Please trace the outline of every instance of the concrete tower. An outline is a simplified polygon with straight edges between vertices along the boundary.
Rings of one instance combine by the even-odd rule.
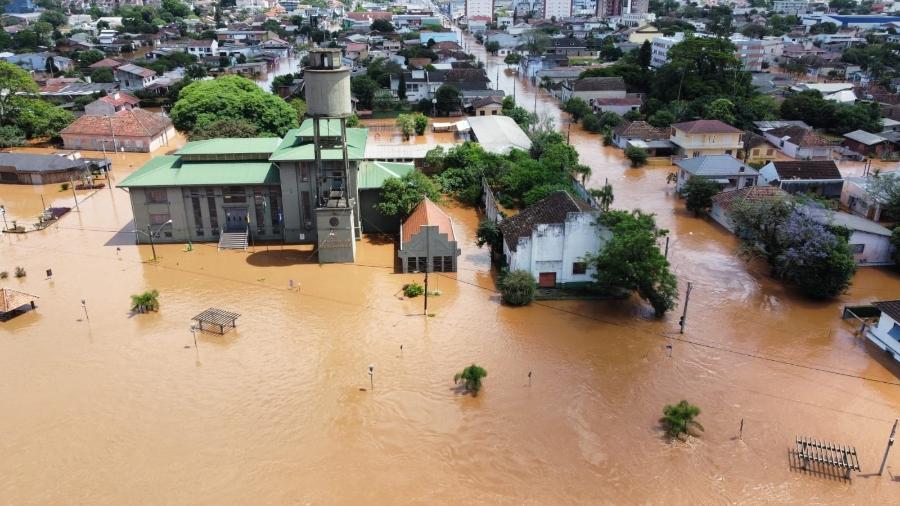
[[[315,162],[315,181],[316,185],[315,215],[319,261],[323,263],[355,262],[356,241],[360,231],[356,177],[355,171],[351,172],[348,154],[346,120],[352,113],[350,79],[350,70],[342,65],[341,48],[318,48],[309,50],[309,65],[304,69],[305,95],[308,107],[307,114],[313,118],[313,135]],[[323,160],[323,149],[332,152],[340,150],[342,157],[336,161],[330,155],[328,160]]]

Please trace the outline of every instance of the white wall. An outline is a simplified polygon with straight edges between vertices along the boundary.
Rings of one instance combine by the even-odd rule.
[[[890,238],[886,236],[859,231],[854,231],[851,235],[849,241],[852,251],[853,245],[860,244],[864,245],[863,253],[854,254],[854,260],[859,264],[876,264],[891,263],[891,251]]]
[[[573,274],[573,264],[586,255],[598,252],[602,244],[609,240],[611,233],[605,230],[601,231],[596,224],[597,212],[570,213],[565,223],[555,224],[539,224],[534,228],[530,237],[519,238],[516,251],[510,252],[504,241],[504,250],[509,260],[509,270],[523,269],[531,272],[537,280],[540,273],[555,272],[557,283],[589,282],[593,280],[593,271],[590,267],[584,274]]]

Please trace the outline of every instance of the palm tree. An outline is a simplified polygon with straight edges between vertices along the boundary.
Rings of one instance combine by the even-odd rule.
[[[608,183],[599,189],[591,189],[590,192],[592,196],[596,198],[601,210],[605,212],[608,211],[614,200],[614,196],[612,186]]]
[[[586,179],[590,177],[592,173],[592,169],[588,166],[583,164],[578,164],[573,168],[572,172],[580,176],[581,182],[584,186]]]
[[[132,305],[131,310],[137,313],[144,313],[148,311],[157,311],[159,308],[159,303],[158,298],[159,294],[158,290],[153,289],[136,295],[131,296]]]
[[[472,395],[477,395],[482,385],[481,380],[487,376],[487,372],[484,368],[480,367],[475,364],[472,364],[459,373],[454,376],[454,383],[457,384],[462,380],[464,383],[465,391],[474,393]]]
[[[699,407],[692,405],[685,400],[681,400],[677,405],[666,405],[664,408],[664,415],[659,421],[666,427],[669,437],[681,439],[685,436],[690,435],[691,428],[697,428],[701,431],[704,431],[703,426],[698,422],[694,420],[701,412]]]

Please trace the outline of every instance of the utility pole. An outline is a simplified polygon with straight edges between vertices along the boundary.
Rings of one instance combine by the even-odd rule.
[[[881,476],[883,472],[890,450],[895,440],[895,436],[898,424],[898,420],[895,419],[895,422],[892,429],[885,451],[882,463],[878,474]]]
[[[683,334],[686,321],[686,318],[689,300],[692,289],[692,282],[688,282],[683,310],[683,314],[680,319],[680,333]]]
[[[664,257],[667,258],[669,249],[669,243],[670,237],[668,236],[666,237],[665,252]]]
[[[75,191],[75,186],[74,179],[70,178],[70,183],[72,188],[73,196],[75,203],[76,211],[80,212],[80,211],[77,199],[77,195]]]
[[[151,227],[148,223],[147,228],[148,232],[147,233],[150,243],[154,262],[157,262],[157,256],[155,250],[155,246],[153,240],[153,233]]]
[[[425,272],[424,291],[424,306],[423,315],[428,316],[428,295],[429,289],[428,276],[432,260],[430,256],[430,234],[431,226],[425,226],[426,254]]]

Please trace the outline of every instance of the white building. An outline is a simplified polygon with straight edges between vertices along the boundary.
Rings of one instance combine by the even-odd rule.
[[[653,39],[652,43],[651,66],[656,67],[661,67],[669,62],[668,55],[668,51],[674,46],[684,40],[684,33],[680,32],[670,37],[664,36]]]
[[[773,3],[773,11],[781,14],[792,15],[798,15],[803,14],[809,11],[809,0],[775,0]]]
[[[478,16],[486,17],[493,20],[494,12],[494,0],[465,0],[465,14],[466,18],[470,18]]]
[[[840,211],[832,212],[825,209],[808,207],[808,213],[818,222],[824,225],[831,226],[844,227],[850,231],[850,236],[848,240],[849,246],[855,262],[860,265],[887,265],[894,264],[891,257],[892,249],[890,240],[891,231],[879,224],[860,216]]]
[[[503,235],[503,249],[510,270],[525,270],[531,273],[542,287],[549,288],[593,282],[594,269],[583,260],[586,254],[596,254],[611,236],[609,231],[598,226],[596,222],[599,212],[580,200],[575,199],[565,191],[556,191],[513,217],[503,219],[498,226]]]
[[[561,20],[572,16],[572,0],[543,0],[543,5],[544,19],[552,19]]]
[[[873,304],[880,312],[880,316],[876,326],[866,326],[866,336],[870,341],[881,349],[891,354],[896,361],[900,362],[900,322],[900,300],[894,300],[890,301],[880,301]]]

